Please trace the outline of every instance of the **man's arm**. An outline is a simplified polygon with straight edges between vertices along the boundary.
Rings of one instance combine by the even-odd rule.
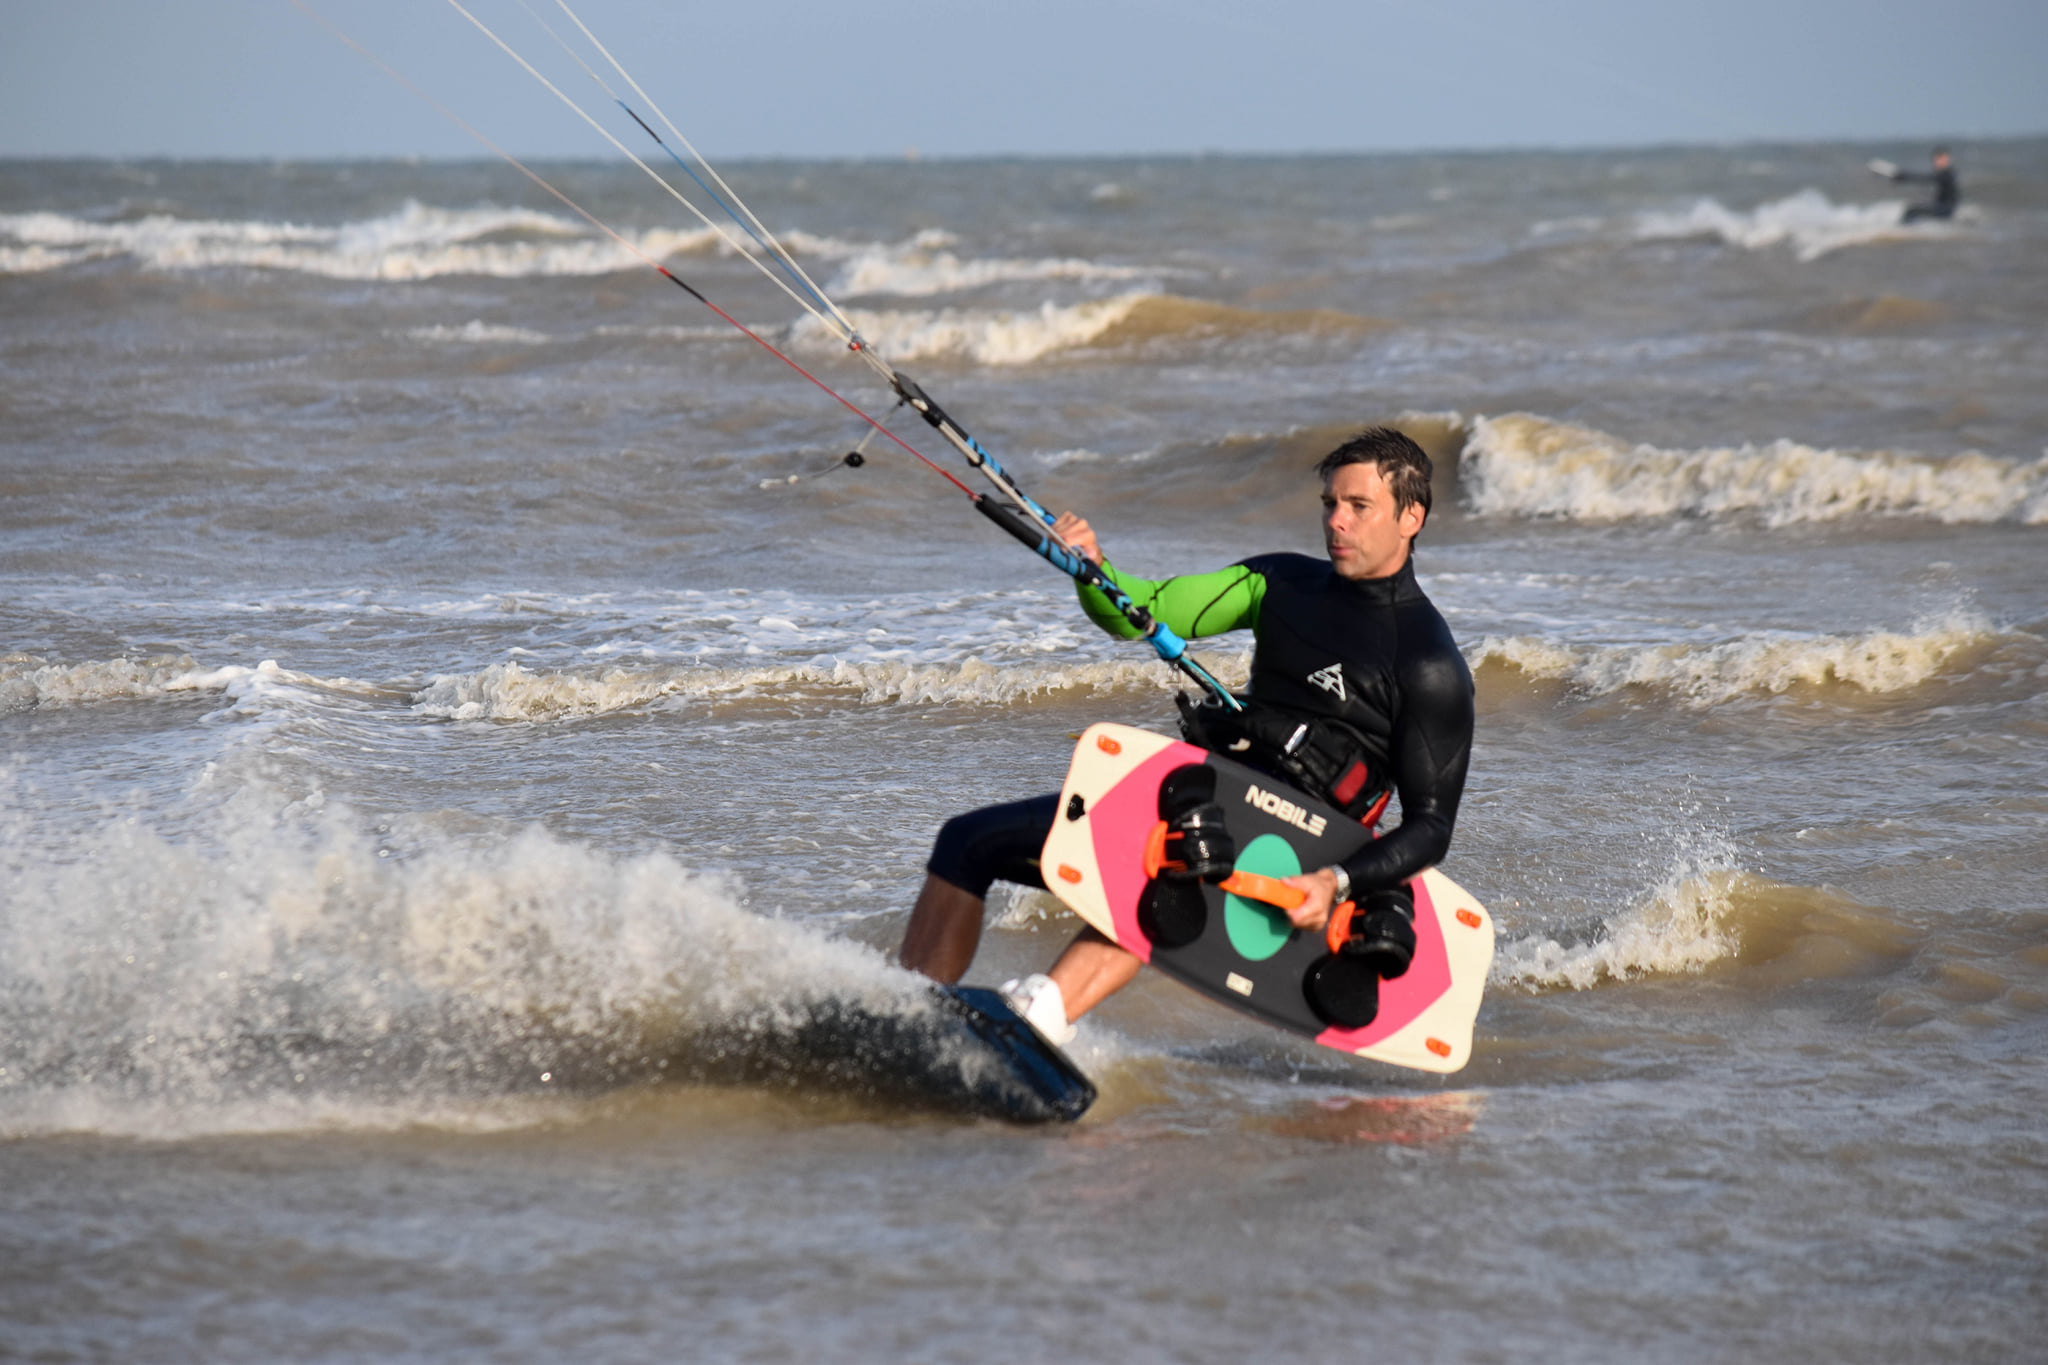
[[[1402,814],[1402,825],[1343,860],[1355,894],[1395,887],[1442,861],[1448,850],[1468,770],[1474,720],[1473,690],[1469,671],[1446,635],[1444,648],[1415,663],[1403,679],[1403,704],[1392,738],[1389,759],[1396,775]]]
[[[1263,575],[1241,565],[1211,573],[1151,581],[1116,569],[1104,558],[1089,523],[1069,512],[1060,516],[1053,529],[1068,545],[1097,564],[1138,604],[1186,640],[1254,626],[1265,585]],[[1104,631],[1119,638],[1135,638],[1139,633],[1097,588],[1076,584],[1083,611]]]
[[[1402,808],[1402,825],[1342,861],[1354,900],[1376,890],[1395,887],[1442,861],[1448,850],[1468,767],[1474,715],[1472,682],[1467,668],[1446,631],[1435,652],[1402,671],[1403,705],[1392,736],[1389,757],[1397,775]],[[1308,894],[1305,902],[1285,912],[1296,929],[1322,931],[1332,911],[1338,880],[1331,869],[1324,868],[1280,880]]]

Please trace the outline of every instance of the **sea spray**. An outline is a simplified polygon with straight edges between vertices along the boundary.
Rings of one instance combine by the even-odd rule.
[[[460,837],[421,817],[371,819],[317,793],[293,802],[252,783],[222,802],[205,828],[168,835],[141,809],[108,808],[91,831],[39,822],[37,793],[9,775],[0,823],[7,883],[0,927],[0,1132],[12,1136],[62,1126],[137,1133],[438,1120],[471,1104],[692,1073],[719,1062],[702,1047],[770,1049],[823,998],[884,1010],[918,1008],[915,982],[861,947],[748,911],[738,883],[691,869],[664,851],[613,854],[531,827]]]

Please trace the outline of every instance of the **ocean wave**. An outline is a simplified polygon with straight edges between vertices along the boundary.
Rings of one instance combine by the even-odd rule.
[[[1054,353],[1094,343],[1132,311],[1145,296],[1134,294],[1062,307],[1049,302],[1031,311],[931,311],[847,310],[855,329],[878,351],[902,362],[943,358],[967,359],[985,365],[1025,365]],[[796,323],[793,335],[797,341],[816,349],[839,346],[838,337],[808,316]]]
[[[1867,204],[1834,204],[1817,190],[1808,189],[1745,212],[1728,209],[1712,198],[1703,198],[1683,212],[1655,212],[1639,215],[1633,232],[1638,241],[1709,237],[1749,250],[1763,250],[1790,243],[1798,260],[1808,262],[1842,248],[1879,242],[1917,240],[1956,232],[1952,224],[1922,223],[1907,227],[1900,222],[1903,201],[1883,201]]]
[[[18,653],[0,657],[0,711],[76,706],[109,701],[150,698],[177,691],[213,690],[200,685],[210,676],[199,670],[189,655],[160,655],[141,660],[123,659],[62,664],[37,656]]]
[[[931,229],[902,244],[866,246],[852,251],[827,291],[839,296],[886,295],[920,297],[971,290],[995,284],[1040,281],[1125,281],[1160,278],[1164,272],[1156,268],[1104,264],[1073,258],[1009,259],[964,259],[948,248],[956,242],[951,234]]]
[[[1491,980],[1531,991],[1592,989],[1602,985],[1661,976],[1697,974],[1721,962],[1740,969],[1747,986],[1768,990],[1791,982],[1836,979],[1892,970],[1911,958],[1918,938],[1909,925],[1880,908],[1861,905],[1827,889],[1784,884],[1726,865],[1731,855],[1726,849],[1683,862],[1643,900],[1603,919],[1589,939],[1568,945],[1546,935],[1506,944],[1497,952]]]
[[[1496,984],[1520,986],[1531,991],[1551,989],[1587,990],[1601,984],[1655,976],[1696,973],[1736,952],[1739,940],[1733,924],[1737,897],[1761,880],[1730,868],[1702,868],[1688,861],[1641,902],[1606,919],[1589,941],[1568,945],[1549,937],[1510,942],[1499,947],[1490,977]]]
[[[1471,509],[1479,513],[1593,520],[1750,513],[1772,527],[1861,515],[1921,517],[1951,523],[2048,524],[2048,456],[2026,463],[1971,453],[1947,457],[1818,449],[1781,438],[1768,444],[1686,450],[1631,443],[1599,431],[1521,414],[1473,419],[1460,463],[1460,483]]]
[[[1085,348],[1113,349],[1184,340],[1264,334],[1316,334],[1357,333],[1388,325],[1380,320],[1326,310],[1269,312],[1161,294],[1129,293],[1067,306],[1048,302],[1033,310],[853,310],[848,313],[857,330],[881,352],[903,361],[953,357],[987,365],[1026,365],[1063,351]],[[812,346],[836,345],[836,338],[808,317],[797,324],[796,335]]]
[[[592,236],[580,222],[531,210],[494,208],[446,209],[411,203],[386,216],[332,226],[250,221],[184,219],[158,214],[123,222],[100,222],[47,212],[0,214],[0,270],[15,273],[56,269],[112,257],[130,257],[146,269],[175,272],[225,268],[254,268],[354,280],[415,281],[453,275],[506,277],[595,276],[645,267],[640,255],[608,237]],[[723,247],[712,230],[682,231],[659,228],[626,236],[636,248],[655,258]]]
[[[121,659],[64,664],[25,654],[0,657],[0,710],[50,709],[123,701],[148,700],[174,694],[211,695],[225,703],[216,714],[252,716],[267,715],[307,703],[343,702],[358,704],[382,702],[396,695],[380,685],[343,677],[323,678],[282,667],[273,659],[252,666],[200,667],[189,655],[162,655],[143,660]]]
[[[1138,659],[1067,664],[1000,662],[971,658],[954,663],[910,663],[833,660],[737,668],[661,667],[535,672],[512,661],[469,673],[437,676],[412,696],[411,709],[418,715],[461,721],[553,722],[633,710],[671,700],[704,701],[838,696],[867,705],[1007,705],[1068,692],[1167,692],[1176,685],[1175,674],[1155,663]]]
[[[438,325],[409,329],[405,335],[411,339],[436,344],[505,344],[534,345],[545,344],[553,339],[548,334],[520,327],[487,323],[474,319],[460,326]]]
[[[1959,616],[1905,633],[1878,631],[1849,635],[1798,634],[1771,630],[1720,643],[1611,646],[1573,645],[1531,636],[1488,636],[1464,650],[1474,670],[1491,665],[1518,670],[1528,678],[1561,682],[1591,695],[1604,695],[1633,686],[1673,692],[1695,705],[1709,705],[1752,693],[1782,693],[1796,686],[1846,686],[1877,695],[1910,691],[1936,675],[1961,653],[1996,638],[1988,621],[1976,616]]]

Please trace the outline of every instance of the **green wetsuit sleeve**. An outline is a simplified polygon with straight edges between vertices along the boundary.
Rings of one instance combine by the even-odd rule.
[[[1263,575],[1241,564],[1210,573],[1150,580],[1117,570],[1106,559],[1102,565],[1104,572],[1135,601],[1185,640],[1214,635],[1256,625],[1266,585]],[[1076,584],[1081,604],[1088,616],[1107,633],[1120,638],[1134,638],[1140,635],[1097,588]]]

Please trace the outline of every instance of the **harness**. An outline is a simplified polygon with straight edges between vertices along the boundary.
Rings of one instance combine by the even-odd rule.
[[[1357,728],[1330,716],[1240,697],[1241,709],[1229,710],[1207,695],[1195,700],[1182,692],[1176,697],[1183,737],[1190,743],[1273,775],[1371,827],[1382,815],[1393,791],[1381,768],[1375,748]]]

